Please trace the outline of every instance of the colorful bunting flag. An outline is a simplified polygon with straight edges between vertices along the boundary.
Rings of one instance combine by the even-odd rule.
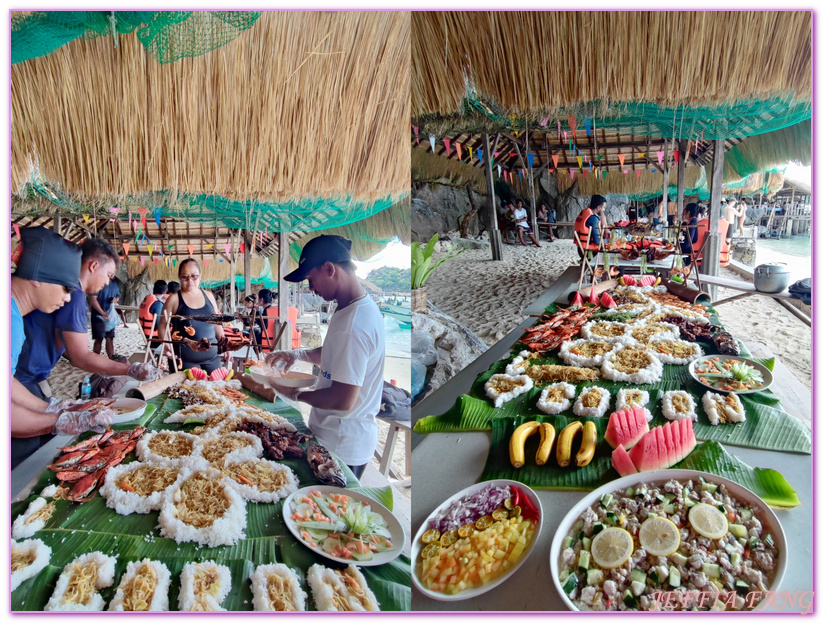
[[[662,166],[664,154],[664,151],[658,151],[656,152],[657,156],[659,165]]]
[[[638,152],[638,157],[642,159],[645,155],[645,152]]]
[[[86,213],[85,213],[81,216],[83,216],[85,222],[88,223],[90,215]]]
[[[618,159],[621,167],[624,166],[625,156],[626,155],[621,153],[619,154],[618,155]]]
[[[245,243],[241,242],[239,245],[240,249],[240,253],[243,254],[245,253]]]
[[[572,181],[574,178],[575,171],[572,169],[571,169],[569,171]]]
[[[147,246],[149,256],[151,257],[153,253],[154,249],[154,245],[150,243],[148,243]]]
[[[483,160],[482,161],[482,156],[483,150],[479,149],[477,149],[478,158],[478,162],[482,164]]]
[[[527,154],[528,165],[531,169],[533,167],[534,157],[535,159],[535,154],[531,153]]]
[[[498,177],[502,176],[501,175],[501,165],[497,164]]]
[[[18,224],[14,222],[13,227],[18,241],[21,241],[21,237],[20,228]]]
[[[603,170],[602,174],[603,176],[604,181],[606,177],[608,171],[607,170]]]
[[[434,134],[430,134],[429,137],[430,146],[433,153],[435,153],[435,147],[436,139]]]
[[[547,116],[540,121],[540,125],[541,127],[545,127],[548,123],[549,122],[549,118]]]
[[[679,149],[673,152],[674,159],[675,163],[679,163],[679,159],[680,154],[679,153]]]
[[[204,263],[205,267],[207,267],[210,260],[208,259],[210,258],[204,258]]]
[[[225,252],[227,256],[230,255],[231,251],[231,244],[229,243],[225,243],[224,246]]]
[[[140,206],[142,207],[138,207],[138,212],[142,218],[146,216],[148,212],[148,208],[144,206]]]
[[[559,159],[559,155],[557,154],[553,154],[551,157],[552,160],[555,168],[557,168]]]
[[[638,169],[636,171],[637,178],[640,179],[641,175],[641,171],[642,170]]]
[[[592,124],[592,120],[590,117],[586,117],[584,120],[584,126],[588,137],[592,136],[591,135]]]
[[[142,216],[141,218],[141,222],[143,229],[147,229],[147,221],[145,216]]]
[[[571,115],[567,117],[567,120],[572,131],[572,134],[575,141],[576,139],[576,125],[577,121],[576,116],[572,115]]]
[[[159,227],[161,223],[161,219],[162,211],[160,207],[156,207],[154,210],[154,216],[156,223]]]
[[[461,145],[461,144],[456,142],[455,144],[456,152],[457,150],[457,155],[459,160],[462,160]]]
[[[125,254],[128,255],[130,246],[130,243],[126,242],[123,242],[122,244]]]
[[[140,256],[140,258],[141,266],[145,267],[145,256]]]
[[[471,163],[473,160],[473,148],[470,146],[468,146],[469,154],[469,162]]]
[[[156,258],[153,258],[154,264],[157,265],[158,263],[158,258],[154,257]]]
[[[445,147],[445,154],[448,158],[450,156],[451,140],[447,138],[443,138],[443,142]]]
[[[577,162],[578,162],[579,168],[582,168],[582,156],[579,156],[579,154],[576,158]]]
[[[189,256],[193,256],[193,245],[189,244],[187,246],[187,251],[188,249]]]

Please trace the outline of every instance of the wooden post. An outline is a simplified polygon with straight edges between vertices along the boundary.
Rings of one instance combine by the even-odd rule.
[[[490,155],[491,153],[488,133],[483,133],[483,149],[486,156],[484,160],[488,195],[489,199],[490,244],[492,252],[492,259],[499,261],[503,260],[502,251],[502,240],[498,226],[495,199],[494,186],[492,174],[492,168]]]
[[[725,157],[725,140],[714,140],[714,156],[712,164],[711,190],[709,212],[709,232],[704,243],[705,249],[703,256],[703,273],[708,275],[717,276],[719,272],[719,261],[721,242],[719,232],[719,225],[722,193],[724,161]],[[712,301],[716,296],[716,286],[707,286],[707,291]]]
[[[529,139],[528,126],[526,132],[526,143],[525,164],[528,169],[528,179],[531,207],[531,216],[530,221],[531,227],[534,233],[535,239],[539,241],[539,230],[537,224],[537,212],[536,197],[534,187],[534,181],[533,168],[528,158],[529,152]]]
[[[685,172],[687,152],[686,151],[687,143],[681,140],[678,140],[677,148],[679,153],[679,159],[677,165],[677,175],[678,183],[677,200],[678,208],[677,216],[678,220],[684,209]]]
[[[244,270],[245,296],[251,295],[251,258],[253,246],[253,236],[249,230],[244,230],[243,234],[244,236],[245,249],[244,258]]]
[[[281,336],[279,342],[273,346],[280,350],[291,350],[291,328],[289,324],[288,314],[289,302],[289,284],[283,279],[289,272],[289,232],[277,232],[279,245],[278,254],[279,259],[278,272],[278,306],[279,320],[284,323],[286,327]]]
[[[62,219],[60,215],[56,214],[53,221],[53,231],[57,233],[58,235],[62,235]]]
[[[229,283],[230,287],[230,313],[234,314],[236,307],[235,277],[237,252],[235,248],[234,233],[230,231],[231,254],[230,257],[230,279]]]

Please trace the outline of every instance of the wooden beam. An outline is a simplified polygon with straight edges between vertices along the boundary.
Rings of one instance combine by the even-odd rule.
[[[682,140],[678,140],[677,143],[679,158],[677,169],[678,185],[677,199],[678,209],[677,218],[679,218],[683,211],[684,207],[685,174],[686,158],[686,150],[687,144]]]
[[[711,180],[711,191],[709,207],[709,232],[704,243],[705,250],[702,270],[706,274],[715,276],[719,275],[719,258],[722,241],[720,240],[719,227],[722,193],[724,160],[725,156],[725,144],[723,140],[714,140],[714,159],[712,163]],[[714,300],[716,296],[716,286],[705,286],[711,299]]]
[[[282,332],[279,344],[274,345],[280,350],[291,350],[291,327],[288,319],[289,295],[289,284],[284,280],[284,276],[289,273],[289,232],[278,232],[277,236],[279,244],[278,285],[278,301],[279,321],[286,323],[286,329]]]
[[[245,296],[251,295],[251,259],[253,244],[253,240],[251,232],[247,230],[244,230],[245,251],[244,256],[244,272]]]
[[[497,221],[496,200],[492,172],[491,159],[485,159],[485,168],[487,189],[489,200],[490,243],[492,254],[492,259],[498,261],[502,261],[503,257],[502,252],[502,241]],[[489,138],[487,133],[483,133],[483,139],[484,149],[489,150]]]

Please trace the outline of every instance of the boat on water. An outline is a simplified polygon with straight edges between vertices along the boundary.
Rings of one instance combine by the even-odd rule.
[[[380,302],[380,309],[383,314],[395,318],[402,328],[411,327],[411,306],[409,297],[392,297],[386,300]]]

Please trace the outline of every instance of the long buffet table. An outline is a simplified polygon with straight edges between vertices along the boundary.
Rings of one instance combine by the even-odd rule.
[[[289,533],[282,517],[282,501],[272,504],[246,503],[247,520],[246,537],[233,546],[199,547],[191,543],[176,544],[173,540],[161,537],[157,522],[158,511],[143,515],[120,516],[105,505],[98,492],[93,500],[82,504],[59,500],[54,514],[45,527],[31,537],[44,540],[53,550],[50,565],[34,578],[23,583],[12,594],[11,610],[40,610],[49,599],[62,566],[86,550],[87,545],[93,541],[96,550],[119,557],[114,587],[101,591],[107,604],[111,598],[128,560],[138,560],[145,556],[164,562],[173,574],[169,603],[173,610],[177,608],[178,572],[184,562],[213,559],[229,566],[232,572],[232,590],[223,605],[229,610],[252,610],[252,598],[248,575],[257,565],[275,562],[285,563],[305,579],[305,571],[315,562],[334,569],[342,566],[312,552]],[[12,519],[24,511],[40,492],[55,477],[45,469],[61,454],[59,449],[73,440],[67,436],[57,436],[13,470],[11,474]],[[384,610],[408,610],[410,606],[409,558],[402,556],[383,565],[361,569]],[[163,418],[182,407],[182,402],[162,395],[148,401],[157,410],[142,416],[138,421],[112,426],[116,430],[130,429],[139,424],[151,430],[187,430],[190,426],[178,424],[163,425]],[[278,400],[272,404],[252,393],[246,391],[250,395],[249,402],[287,418],[300,432],[309,433],[300,413]],[[392,507],[391,488],[364,489],[344,464],[348,487]],[[278,461],[289,466],[300,481],[300,488],[318,483],[304,458]],[[311,594],[303,579],[305,591]],[[134,452],[125,462],[133,460]]]
[[[413,610],[488,611],[561,611],[567,609],[553,585],[550,573],[549,549],[556,530],[564,516],[587,492],[581,491],[536,489],[543,508],[543,528],[537,544],[528,560],[504,583],[487,593],[467,601],[439,602],[412,588]],[[443,501],[465,488],[479,482],[491,444],[491,432],[413,434],[412,535],[416,533],[423,521]],[[727,450],[752,467],[771,468],[780,471],[796,491],[802,505],[789,510],[776,511],[788,540],[788,570],[779,591],[789,593],[792,604],[777,598],[781,611],[808,611],[811,606],[812,576],[812,457],[808,455],[768,451],[729,446]],[[521,324],[444,385],[413,408],[413,420],[446,412],[460,395],[469,393],[475,379],[510,351],[525,329],[534,324],[534,318],[526,318]],[[572,267],[523,313],[539,314],[552,302],[566,303],[577,283],[578,267]],[[807,409],[803,413],[791,411],[802,421],[811,422],[811,395],[806,389],[806,401],[792,401],[793,409]],[[791,373],[784,367],[776,366],[773,390],[780,397],[781,388]]]

